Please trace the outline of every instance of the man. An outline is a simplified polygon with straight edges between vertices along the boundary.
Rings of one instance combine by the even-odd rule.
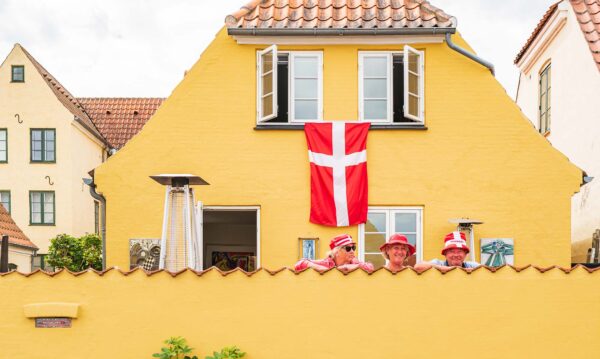
[[[344,272],[352,271],[357,268],[359,268],[370,272],[374,270],[373,264],[366,262],[361,262],[355,257],[356,249],[356,243],[354,243],[351,236],[346,234],[334,237],[330,242],[330,250],[326,258],[321,260],[315,260],[303,259],[296,263],[294,267],[295,271],[301,271],[307,268],[313,268],[321,272],[328,270],[334,267]]]
[[[456,267],[460,267],[468,269],[476,268],[480,266],[478,262],[465,261],[466,256],[470,251],[467,245],[465,234],[457,231],[455,231],[446,235],[444,248],[441,253],[445,256],[445,260],[435,259],[429,262],[423,262],[415,265],[415,270],[424,270],[433,267],[443,270],[447,270]]]

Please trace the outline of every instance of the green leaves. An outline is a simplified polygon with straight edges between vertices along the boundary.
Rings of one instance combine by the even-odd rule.
[[[208,356],[204,359],[236,359],[244,357],[246,353],[241,351],[240,349],[235,346],[230,346],[232,347],[226,347],[222,349],[220,353],[216,352],[213,353],[213,356]]]
[[[65,234],[61,234],[51,240],[51,244],[49,248],[47,260],[48,264],[56,268],[65,268],[71,271],[77,272],[85,270],[91,267],[97,270],[102,270],[102,242],[100,238],[97,234],[88,234],[78,238]]]
[[[198,359],[197,356],[190,357],[184,354],[190,354],[193,349],[188,346],[185,339],[182,337],[171,337],[163,342],[169,346],[167,347],[162,347],[160,353],[155,353],[152,355],[154,358],[165,359]],[[180,355],[184,355],[183,357]]]

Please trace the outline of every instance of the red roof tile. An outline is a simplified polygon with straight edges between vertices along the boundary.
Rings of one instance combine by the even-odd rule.
[[[9,235],[9,244],[14,245],[31,248],[36,250],[39,248],[34,244],[29,239],[16,224],[10,215],[4,207],[5,206],[0,205],[0,235]]]
[[[130,139],[141,130],[145,124],[161,105],[164,100],[163,98],[77,98],[79,102],[90,116],[92,121],[99,130],[102,135],[108,142],[111,148],[120,149]]]
[[[57,98],[65,107],[68,110],[74,115],[77,121],[93,135],[98,138],[101,142],[105,143],[106,142],[81,105],[75,97],[63,86],[59,83],[57,79],[53,76],[24,48],[19,44],[14,45],[20,47],[23,52],[32,63],[34,67],[40,74],[46,82]]]
[[[588,44],[597,67],[600,71],[600,0],[568,0],[573,8],[581,29]]]
[[[548,21],[558,8],[558,4],[563,0],[561,0],[551,5],[542,18],[538,23],[536,27],[528,39],[525,44],[517,55],[514,61],[515,65],[520,60],[536,38]]]
[[[345,29],[398,28],[456,28],[456,19],[433,6],[426,0],[252,0],[234,13],[226,17],[225,22],[229,28],[262,28],[285,29],[303,28],[320,29]]]

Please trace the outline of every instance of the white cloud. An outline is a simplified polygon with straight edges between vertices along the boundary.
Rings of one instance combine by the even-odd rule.
[[[54,0],[50,1],[28,0],[1,0],[0,5],[0,57],[7,55],[14,43],[19,42],[26,48],[76,96],[167,96],[182,78],[185,70],[191,67],[222,26],[225,16],[245,4],[248,0],[126,0]],[[489,0],[430,0],[433,4],[458,18],[458,29],[479,55],[495,64],[499,81],[506,87],[509,94],[514,95],[518,73],[512,61],[545,11],[551,5],[552,0],[505,0],[501,2]]]

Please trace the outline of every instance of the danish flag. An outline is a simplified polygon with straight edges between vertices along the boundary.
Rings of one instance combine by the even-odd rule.
[[[370,123],[364,123],[335,121],[319,123],[306,123],[305,128],[311,172],[311,202],[310,221],[314,223],[339,227],[352,225],[366,222],[368,209],[368,186],[366,161],[367,157],[366,148],[367,136]]]

